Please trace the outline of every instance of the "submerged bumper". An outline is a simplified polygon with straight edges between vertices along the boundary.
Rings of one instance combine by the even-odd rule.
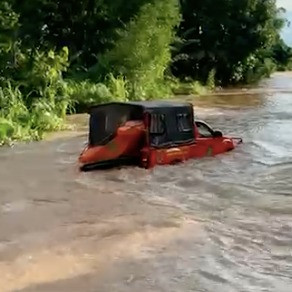
[[[231,139],[235,147],[238,145],[243,143],[243,139],[238,137],[232,137]]]

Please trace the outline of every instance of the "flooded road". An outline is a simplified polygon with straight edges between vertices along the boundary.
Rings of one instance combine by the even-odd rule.
[[[135,168],[126,168],[101,172],[78,173],[76,160],[86,141],[86,136],[82,132],[66,137],[58,137],[46,142],[35,143],[0,149],[0,292],[15,291],[22,292],[43,291],[142,292],[146,291],[183,292],[189,291],[202,292],[253,292],[263,291],[292,292],[292,74],[277,74],[256,88],[238,91],[228,90],[209,97],[195,98],[194,102],[197,117],[230,134],[243,137],[244,143],[235,151],[212,158],[189,161],[182,165],[159,167],[151,171]]]

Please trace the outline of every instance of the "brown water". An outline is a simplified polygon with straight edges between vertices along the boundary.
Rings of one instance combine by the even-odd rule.
[[[125,168],[103,172],[79,173],[76,167],[76,159],[86,140],[86,135],[77,132],[66,136],[58,135],[46,142],[18,145],[11,149],[3,148],[0,152],[0,291],[51,291],[138,292],[151,291],[241,292],[261,291],[292,292],[292,74],[277,74],[257,88],[239,91],[228,90],[209,97],[195,100],[197,116],[228,133],[244,137],[244,144],[235,151],[217,157],[190,161],[182,165],[159,167],[152,171],[135,168]]]

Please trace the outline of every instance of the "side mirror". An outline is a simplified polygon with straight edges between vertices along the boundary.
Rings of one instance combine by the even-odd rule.
[[[221,131],[217,130],[216,129],[213,133],[213,137],[216,138],[222,137],[223,135],[223,133]]]

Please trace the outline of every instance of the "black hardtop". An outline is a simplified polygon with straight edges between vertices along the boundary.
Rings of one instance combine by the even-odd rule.
[[[129,102],[129,104],[140,106],[141,106],[145,109],[156,109],[179,108],[192,107],[192,104],[190,103],[185,102],[167,101],[139,101],[137,102]]]
[[[193,106],[191,103],[170,101],[136,101],[134,102],[114,102],[101,104],[91,107],[89,112],[90,116],[90,135],[89,139],[91,145],[99,145],[106,144],[109,140],[113,138],[118,127],[126,121],[135,120],[144,120],[145,114],[149,114],[150,116],[149,133],[150,145],[156,147],[162,147],[171,145],[175,145],[194,142],[193,121],[194,117],[193,110]]]
[[[89,113],[95,112],[95,109],[105,108],[103,109],[106,110],[106,108],[111,109],[109,108],[119,106],[124,107],[128,107],[133,109],[133,107],[137,107],[137,111],[138,110],[142,108],[145,113],[149,110],[156,110],[163,111],[163,110],[167,111],[167,109],[184,108],[189,108],[187,109],[194,108],[192,104],[187,102],[167,101],[131,101],[129,102],[113,102],[105,103],[93,106],[90,108]]]

